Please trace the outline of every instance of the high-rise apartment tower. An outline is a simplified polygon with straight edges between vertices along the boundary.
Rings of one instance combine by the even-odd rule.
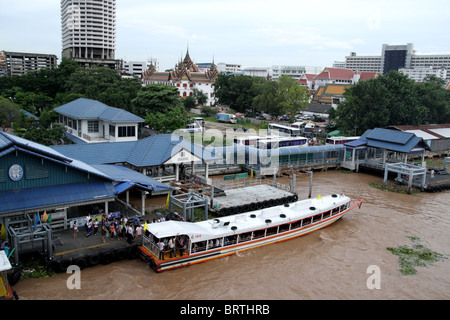
[[[116,32],[116,0],[61,0],[62,56],[68,58],[75,60],[81,65],[85,66],[100,65],[118,69],[120,68],[120,61],[115,60]]]

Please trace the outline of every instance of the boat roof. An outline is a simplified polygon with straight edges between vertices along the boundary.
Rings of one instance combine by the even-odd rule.
[[[6,254],[4,250],[0,251],[0,272],[6,271],[12,269],[12,267]]]
[[[257,230],[295,221],[328,210],[332,208],[346,203],[351,199],[346,196],[338,194],[303,200],[291,203],[287,206],[279,206],[223,217],[219,219],[211,219],[196,223],[170,220],[165,222],[149,224],[147,230],[159,239],[164,238],[182,235],[187,235],[194,242],[202,241]],[[281,217],[282,213],[286,217]],[[316,209],[311,210],[312,206]]]

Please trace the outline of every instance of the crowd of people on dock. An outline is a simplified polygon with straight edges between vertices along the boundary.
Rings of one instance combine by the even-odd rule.
[[[122,215],[117,218],[110,218],[107,214],[103,214],[100,216],[92,217],[89,213],[86,217],[84,226],[85,232],[85,237],[95,236],[100,234],[102,237],[102,243],[106,243],[106,239],[109,238],[112,240],[126,240],[131,244],[136,238],[138,242],[141,242],[143,234],[145,230],[141,223],[141,219],[137,216],[132,219]],[[73,238],[76,239],[80,230],[76,220],[74,221],[73,228]],[[162,217],[157,221],[162,222],[166,220]],[[152,223],[147,219],[146,224]],[[158,222],[154,219],[153,219],[153,223]]]

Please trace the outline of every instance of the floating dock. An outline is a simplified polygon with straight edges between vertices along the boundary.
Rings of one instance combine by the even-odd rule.
[[[218,216],[225,216],[274,206],[292,202],[298,200],[298,196],[292,193],[267,184],[262,184],[258,185],[236,189],[224,190],[225,195],[214,198],[214,207],[216,210]]]
[[[137,257],[136,250],[138,243],[135,238],[130,244],[126,239],[117,240],[106,237],[106,243],[102,243],[102,236],[99,229],[98,234],[86,237],[85,227],[81,227],[77,238],[73,239],[73,230],[65,230],[56,233],[53,241],[54,247],[54,256],[48,263],[50,268],[57,272],[65,272],[70,265],[77,265],[80,269],[101,264],[108,264],[112,262],[127,259],[133,259]]]

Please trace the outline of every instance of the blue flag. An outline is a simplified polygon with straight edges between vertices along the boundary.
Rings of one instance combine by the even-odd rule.
[[[32,228],[36,229],[37,227],[37,225],[40,221],[40,216],[38,212],[36,215],[36,219],[34,225],[34,227]]]

